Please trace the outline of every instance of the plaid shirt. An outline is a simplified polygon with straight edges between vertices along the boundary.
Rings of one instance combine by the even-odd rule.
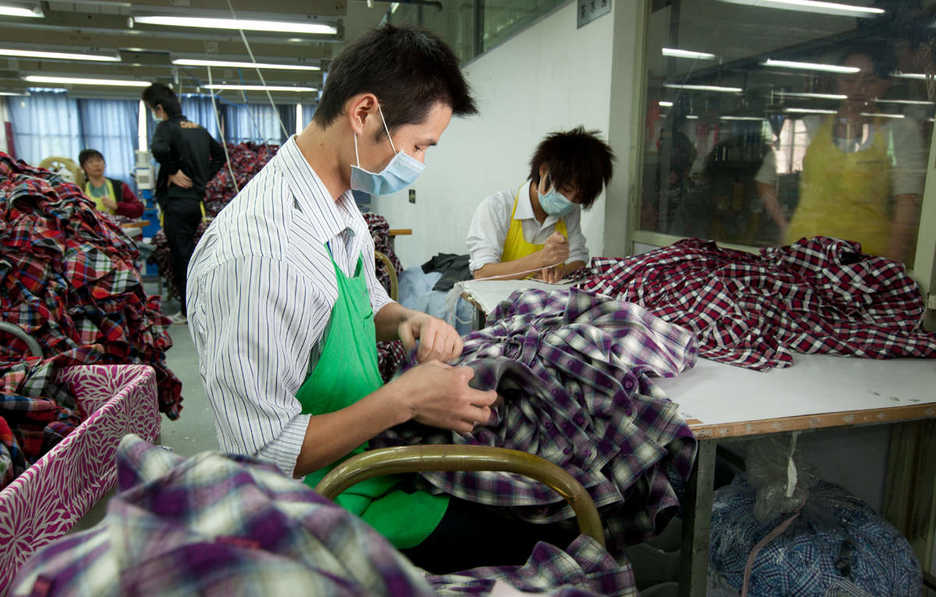
[[[695,454],[695,439],[677,409],[650,380],[655,376],[672,377],[695,365],[696,343],[691,333],[665,322],[640,307],[574,289],[546,292],[538,290],[518,291],[498,306],[491,318],[492,325],[467,336],[460,364],[471,366],[476,372],[472,385],[481,389],[496,389],[504,402],[494,408],[491,422],[467,435],[411,424],[394,428],[370,442],[372,446],[423,443],[451,443],[499,446],[536,454],[562,467],[584,485],[602,511],[614,548],[657,534],[679,507],[678,491],[689,477]],[[495,506],[525,506],[523,513],[534,522],[551,522],[572,517],[572,511],[555,492],[532,480],[501,472],[423,473],[432,487],[463,499]]]
[[[4,289],[0,296],[0,319],[17,325],[38,341],[48,359],[41,361],[31,356],[24,342],[0,333],[0,418],[0,485],[11,479],[63,437],[78,422],[73,400],[50,383],[57,367],[96,363],[144,363],[157,369],[160,407],[171,418],[176,418],[181,408],[181,382],[165,367],[165,353],[172,345],[159,309],[159,297],[146,297],[136,265],[137,249],[112,218],[98,211],[75,184],[0,153],[0,278]]]
[[[118,453],[118,477],[121,492],[110,500],[105,521],[89,531],[67,536],[39,550],[19,571],[11,595],[93,595],[97,597],[128,594],[282,595],[300,593],[319,596],[379,596],[455,594],[488,594],[498,580],[524,590],[560,595],[637,595],[629,564],[620,565],[589,537],[579,537],[567,553],[540,543],[525,567],[481,568],[459,574],[428,578],[364,522],[269,465],[243,457],[204,453],[186,460],[129,434],[121,443]]]
[[[899,262],[861,254],[859,244],[825,237],[801,240],[790,246],[762,249],[759,255],[718,248],[715,243],[691,238],[645,254],[623,259],[593,258],[588,276],[577,287],[642,305],[663,319],[693,331],[698,337],[700,355],[717,361],[758,370],[790,366],[793,362],[791,352],[840,354],[867,358],[936,357],[936,335],[920,328],[925,308],[919,288]]]

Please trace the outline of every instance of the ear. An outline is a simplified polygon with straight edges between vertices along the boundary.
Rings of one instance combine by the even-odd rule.
[[[378,110],[378,100],[374,93],[364,93],[358,94],[348,99],[345,105],[345,112],[347,116],[349,125],[353,132],[360,136],[362,135],[368,118],[376,114]]]

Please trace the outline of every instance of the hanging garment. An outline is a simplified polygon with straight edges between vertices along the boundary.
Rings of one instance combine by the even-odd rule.
[[[550,292],[535,290],[515,293],[495,309],[489,327],[466,336],[464,352],[457,363],[476,370],[471,385],[482,390],[496,389],[503,401],[493,407],[492,421],[467,435],[411,424],[395,427],[371,441],[371,446],[453,443],[505,447],[538,455],[562,467],[584,485],[600,509],[610,532],[608,544],[616,548],[659,533],[679,506],[678,493],[689,476],[695,456],[695,439],[676,408],[651,381],[652,377],[672,377],[693,366],[696,356],[695,339],[690,332],[661,320],[640,307],[573,289]],[[422,474],[423,478],[440,491],[470,501],[495,506],[525,507],[520,511],[527,520],[546,523],[571,518],[572,511],[555,492],[536,481],[501,472],[443,472]]]
[[[698,338],[701,357],[757,370],[792,366],[792,352],[837,354],[879,359],[903,357],[936,357],[936,334],[924,331],[921,324],[925,306],[917,283],[908,276],[902,264],[885,258],[863,255],[857,243],[818,236],[783,247],[762,249],[759,255],[720,248],[713,242],[689,238],[667,247],[625,259],[595,258],[577,287],[644,306],[659,317],[692,331]]]
[[[540,543],[524,567],[481,568],[442,577],[427,577],[365,523],[279,471],[273,465],[238,456],[204,453],[185,459],[128,434],[117,451],[119,493],[110,500],[106,519],[87,532],[69,535],[39,550],[18,572],[10,595],[82,595],[102,597],[130,594],[270,595],[305,594],[327,597],[466,594],[487,595],[495,588],[562,597],[601,595],[637,596],[629,563],[618,563],[590,537],[580,536],[566,551]]]
[[[393,242],[389,234],[389,225],[384,217],[376,214],[364,213],[363,216],[368,225],[369,230],[375,245],[375,250],[381,252],[389,258],[397,275],[403,272],[402,266],[393,249]],[[388,342],[378,341],[377,345],[379,368],[383,381],[387,382],[393,377],[405,360],[405,352],[402,342],[397,340]],[[378,259],[375,264],[377,278],[388,294],[391,289],[390,274],[385,263]]]

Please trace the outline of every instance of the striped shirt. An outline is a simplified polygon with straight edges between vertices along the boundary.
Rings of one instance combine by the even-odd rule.
[[[287,474],[293,474],[310,416],[303,414],[295,395],[309,373],[310,360],[323,338],[339,290],[326,244],[330,246],[335,262],[347,274],[352,276],[361,255],[374,314],[392,301],[375,277],[373,240],[349,190],[335,201],[301,152],[293,136],[277,154],[219,214],[198,243],[188,269],[187,305],[189,329],[199,356],[200,374],[214,414],[220,449],[272,461]]]

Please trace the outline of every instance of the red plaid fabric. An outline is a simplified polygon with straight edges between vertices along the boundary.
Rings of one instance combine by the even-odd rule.
[[[160,407],[170,418],[177,418],[181,407],[181,382],[165,367],[165,352],[172,344],[165,327],[168,321],[159,314],[159,298],[146,296],[136,267],[137,249],[112,218],[98,211],[76,185],[0,153],[0,317],[3,321],[16,324],[40,343],[47,360],[32,359],[25,342],[0,332],[0,460],[0,479],[9,479],[42,454],[74,425],[73,400],[50,382],[60,366],[94,363],[141,363],[153,366],[157,371]]]
[[[625,259],[593,258],[587,277],[575,286],[644,306],[663,319],[689,329],[697,335],[701,357],[757,370],[789,366],[793,364],[792,352],[836,354],[878,359],[902,357],[936,357],[936,335],[921,329],[924,307],[921,291],[899,262],[862,254],[858,243],[823,237],[802,240],[790,246],[762,249],[759,255],[719,248],[715,243],[692,238],[655,251]]]

